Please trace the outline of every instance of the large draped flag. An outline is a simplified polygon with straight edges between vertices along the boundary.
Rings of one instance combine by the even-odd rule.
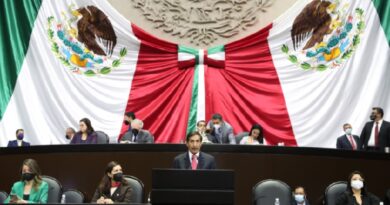
[[[249,129],[256,122],[262,125],[267,144],[275,144],[282,142],[288,146],[335,147],[336,138],[342,134],[342,124],[349,122],[357,135],[367,119],[372,106],[380,106],[390,111],[389,92],[390,83],[389,79],[390,5],[387,0],[329,0],[325,1],[298,0],[295,5],[268,26],[245,38],[225,45],[202,49],[189,48],[159,39],[145,32],[121,16],[107,1],[93,0],[73,0],[61,1],[39,0],[26,0],[21,2],[1,1],[0,76],[0,146],[6,146],[8,141],[15,139],[15,129],[24,128],[26,137],[33,145],[66,143],[64,134],[66,127],[78,127],[78,120],[84,117],[91,118],[94,129],[106,132],[115,141],[121,131],[124,112],[132,111],[145,122],[144,128],[150,130],[158,143],[176,143],[183,140],[186,133],[194,129],[197,120],[208,120],[213,113],[220,113],[233,127],[236,134]]]

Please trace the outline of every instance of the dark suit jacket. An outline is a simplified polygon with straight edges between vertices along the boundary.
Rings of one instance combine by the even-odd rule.
[[[150,143],[154,143],[154,138],[151,133],[147,130],[140,129],[136,137],[136,143],[143,144]],[[127,132],[123,136],[120,141],[132,141],[133,138],[133,134],[131,130]]]
[[[8,146],[6,147],[18,147],[18,145],[17,140],[13,140],[8,142]],[[23,141],[22,142],[22,146],[30,146],[30,143]]]
[[[379,149],[384,152],[384,148],[388,146],[390,146],[390,123],[384,120],[380,128],[379,135]],[[372,122],[367,122],[364,127],[360,136],[361,141],[363,150],[366,150],[371,136],[372,129],[374,125],[374,121],[370,121]]]
[[[338,199],[336,201],[336,205],[356,205],[358,204],[355,199],[355,198],[351,192],[349,191],[345,191],[344,193],[340,195]],[[365,194],[367,195],[362,195],[362,205],[379,205],[380,201],[376,196],[370,193]]]
[[[132,190],[130,186],[131,185],[125,185],[122,183],[111,196],[109,189],[108,191],[104,193],[100,193],[99,189],[96,190],[92,199],[91,203],[96,203],[97,200],[102,196],[105,198],[109,198],[114,202],[118,202],[131,203],[131,198]]]
[[[352,146],[349,139],[346,135],[341,135],[337,140],[337,146],[336,144],[337,149],[339,149],[352,150]],[[356,143],[357,150],[361,150],[362,144],[359,137],[357,135],[353,135],[353,137]]]
[[[220,128],[221,132],[221,139],[217,136],[216,135],[215,130],[213,130],[211,131],[209,139],[214,143],[223,144],[236,144],[235,136],[234,135],[232,126],[228,123],[224,121],[223,121]],[[210,127],[212,127],[211,122],[210,120],[208,123],[209,128]]]
[[[294,196],[292,202],[293,200],[292,204],[294,205],[297,205],[297,203],[294,198]],[[305,205],[310,205],[307,199],[305,199]]]
[[[211,155],[207,154],[201,151],[199,155],[197,169],[216,169],[216,165],[215,158]],[[173,168],[178,169],[192,169],[191,164],[189,157],[189,153],[187,152],[184,153],[179,155],[175,157],[173,164]]]

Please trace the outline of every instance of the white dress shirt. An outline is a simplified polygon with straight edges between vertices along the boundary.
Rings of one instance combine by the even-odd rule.
[[[192,164],[192,157],[193,155],[190,151],[188,152],[189,154],[190,163]],[[198,154],[194,154],[196,155],[197,163],[198,161],[198,160],[200,152],[196,153]]]

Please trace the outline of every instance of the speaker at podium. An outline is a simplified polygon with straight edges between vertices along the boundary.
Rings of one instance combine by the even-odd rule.
[[[234,205],[234,170],[189,170],[167,169],[152,169],[152,182],[151,203],[154,205],[178,204],[195,205]]]

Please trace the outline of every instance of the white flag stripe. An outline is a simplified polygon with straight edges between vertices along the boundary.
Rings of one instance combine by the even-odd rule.
[[[206,120],[205,111],[206,113],[205,96],[205,65],[202,63],[203,64],[199,64],[198,71],[198,93],[197,112],[197,122],[201,120]],[[204,60],[204,50],[202,49],[199,50],[199,55],[202,60],[203,63]]]
[[[15,129],[24,127],[26,140],[34,144],[50,144],[65,143],[65,129],[69,126],[78,129],[78,121],[84,117],[90,118],[95,129],[104,131],[110,136],[117,136],[121,129],[124,111],[126,107],[132,80],[138,58],[139,42],[132,33],[131,24],[105,1],[55,1],[45,0],[42,4],[33,29],[29,47],[11,99],[0,125],[0,146],[6,146],[8,140],[15,140]],[[94,5],[101,9],[110,19],[117,36],[117,44],[112,56],[118,56],[121,48],[127,48],[127,55],[123,58],[120,66],[114,69],[110,74],[91,77],[72,73],[69,68],[64,66],[51,50],[51,45],[47,33],[47,17],[53,16],[60,21],[62,11],[66,11],[72,3],[78,8],[88,5]]]
[[[356,8],[363,8],[365,17],[365,22],[367,27],[361,37],[361,41],[353,55],[344,65],[336,69],[328,69],[324,71],[304,70],[288,61],[286,56],[281,50],[281,46],[288,41],[292,44],[290,34],[293,19],[309,1],[299,1],[287,12],[276,21],[270,33],[269,42],[274,63],[277,70],[286,102],[294,133],[299,146],[330,147],[336,147],[336,138],[343,134],[342,125],[346,123],[351,123],[353,127],[353,134],[360,135],[361,130],[368,119],[372,107],[377,106],[383,107],[385,111],[390,109],[390,104],[388,90],[390,86],[390,71],[387,67],[390,63],[390,51],[375,8],[370,0],[351,1],[348,12],[353,13]],[[385,114],[385,119],[389,119]]]

